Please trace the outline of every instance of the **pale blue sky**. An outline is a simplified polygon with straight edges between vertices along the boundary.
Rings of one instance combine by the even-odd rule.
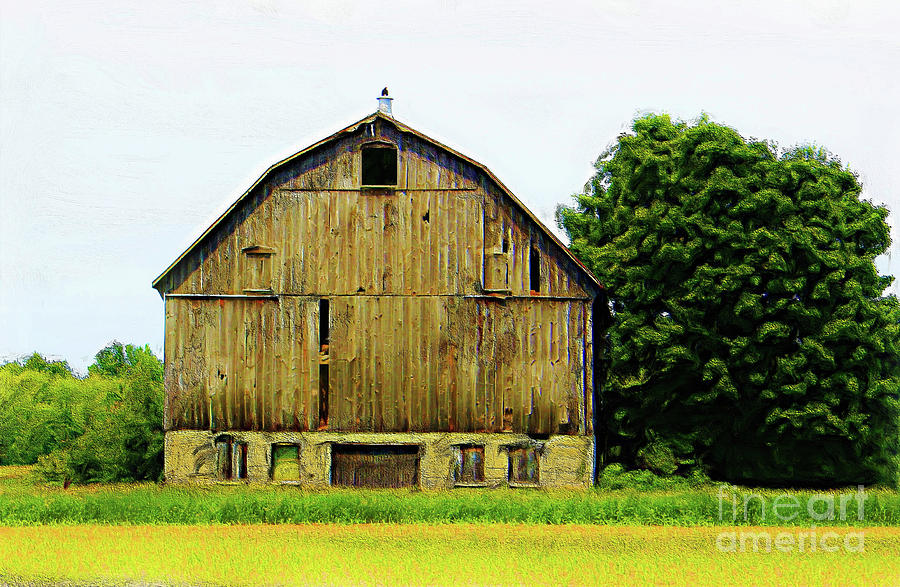
[[[376,94],[388,84],[397,118],[487,165],[551,227],[553,210],[590,177],[592,160],[641,112],[656,111],[691,120],[704,111],[747,136],[772,139],[784,146],[813,142],[827,147],[860,174],[868,198],[900,211],[900,34],[900,18],[892,2],[829,1],[779,2],[665,2],[620,0],[559,5],[548,2],[248,2],[24,2],[0,0],[0,358],[13,358],[37,350],[85,369],[96,351],[113,339],[144,344],[162,354],[163,303],[149,284],[232,201],[272,163],[374,111]],[[900,234],[894,214],[892,256],[878,260],[882,272],[900,273]]]

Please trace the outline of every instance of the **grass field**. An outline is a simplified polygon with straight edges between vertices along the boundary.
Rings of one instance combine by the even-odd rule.
[[[37,484],[26,467],[0,467],[0,584],[50,584],[367,585],[371,584],[464,585],[716,584],[900,585],[900,496],[895,490],[867,490],[861,519],[854,498],[846,501],[847,519],[822,522],[803,509],[787,524],[757,506],[787,495],[804,503],[819,492],[680,485],[641,491],[630,489],[554,492],[532,490],[384,491],[344,490],[313,492],[292,487],[248,486],[177,487],[148,484],[73,486],[68,489]],[[751,494],[748,518],[740,515],[732,526],[730,506]],[[856,489],[835,490],[835,504]]]
[[[24,467],[0,468],[0,525],[11,526],[55,524],[129,524],[133,525],[198,524],[399,523],[514,523],[702,526],[730,524],[745,525],[787,525],[805,527],[812,525],[863,526],[900,526],[900,493],[887,490],[867,489],[862,517],[852,488],[834,491],[834,519],[822,519],[811,516],[805,506],[798,509],[796,518],[788,520],[775,516],[772,507],[778,496],[793,496],[804,505],[816,496],[817,492],[748,489],[728,486],[679,487],[639,491],[633,489],[570,491],[460,489],[442,492],[335,489],[324,491],[301,490],[295,487],[234,485],[199,487],[182,487],[139,484],[72,486],[67,490],[35,484]],[[846,496],[845,519],[840,519],[839,500]]]
[[[0,528],[0,582],[68,581],[85,584],[140,582],[145,583],[240,585],[307,584],[342,585],[469,585],[474,584],[553,585],[652,584],[675,585],[777,585],[786,583],[812,585],[896,585],[900,579],[900,529],[865,529],[864,552],[764,552],[719,552],[716,536],[735,528],[691,527],[549,525],[420,525],[361,525],[143,526],[68,526]],[[836,544],[849,529],[836,529]],[[796,528],[768,530],[796,534]]]

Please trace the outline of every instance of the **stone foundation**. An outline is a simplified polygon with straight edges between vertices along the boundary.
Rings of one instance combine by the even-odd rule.
[[[460,485],[494,487],[524,485],[510,481],[510,449],[535,449],[538,472],[536,486],[551,488],[584,488],[590,486],[593,478],[594,442],[591,436],[554,435],[542,440],[519,434],[449,433],[378,433],[209,431],[180,430],[167,432],[165,438],[165,479],[167,483],[287,483],[313,488],[323,488],[331,485],[331,446],[336,443],[372,445],[409,444],[419,445],[418,487],[425,489],[442,489]],[[276,444],[296,444],[299,448],[299,472],[296,480],[272,481],[272,447]],[[237,461],[232,468],[232,479],[223,478],[220,455],[224,454],[216,445],[216,439],[227,435],[234,444],[246,444],[246,478],[238,479]],[[484,447],[483,482],[464,483],[458,479],[460,467],[460,446],[474,446]]]

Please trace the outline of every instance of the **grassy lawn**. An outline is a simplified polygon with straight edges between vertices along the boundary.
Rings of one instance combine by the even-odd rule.
[[[578,491],[460,490],[438,492],[337,490],[313,492],[292,487],[232,485],[191,488],[137,484],[54,487],[37,484],[26,467],[0,467],[0,583],[281,585],[304,584],[526,585],[645,584],[683,585],[714,584],[900,585],[900,496],[896,491],[867,489],[861,518],[857,517],[859,501],[848,497],[846,519],[820,520],[802,508],[788,523],[772,515],[771,505],[777,498],[818,499],[818,515],[828,509],[821,492],[682,485],[640,491],[632,489]],[[849,497],[854,488],[831,491],[837,515],[842,494]],[[748,516],[743,518],[742,500],[749,495]],[[732,522],[732,506],[740,512]]]
[[[631,489],[574,491],[456,489],[449,491],[382,490],[335,489],[315,492],[291,486],[216,485],[203,487],[185,487],[144,484],[70,486],[66,491],[58,486],[42,486],[29,477],[27,467],[0,468],[0,526],[100,524],[158,525],[201,524],[401,523],[411,524],[464,523],[596,524],[686,526],[737,525],[844,526],[849,527],[900,526],[900,494],[890,490],[866,489],[861,517],[854,487],[825,493],[832,496],[834,515],[830,517],[812,516],[805,506],[821,492],[750,489],[730,486],[680,486],[648,490]],[[792,519],[779,518],[772,510],[777,498],[794,498],[802,505]],[[829,504],[820,502],[815,509],[825,512]],[[845,498],[844,515],[841,520],[841,500]]]
[[[900,528],[864,529],[864,552],[798,552],[754,551],[720,552],[716,536],[736,528],[693,527],[471,524],[427,525],[366,524],[356,525],[306,525],[194,526],[67,526],[0,528],[0,580],[30,582],[63,580],[86,584],[138,582],[145,583],[241,585],[286,584],[371,585],[377,584],[454,585],[481,584],[549,585],[652,584],[678,585],[717,584],[896,585],[900,576]],[[828,545],[840,544],[849,529],[839,528]],[[797,533],[797,528],[769,528],[769,532]],[[829,529],[817,528],[821,537]]]

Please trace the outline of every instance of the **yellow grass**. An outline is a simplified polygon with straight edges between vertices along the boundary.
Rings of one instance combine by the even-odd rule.
[[[795,536],[804,528],[761,528],[540,525],[384,525],[216,526],[51,526],[0,528],[0,582],[67,581],[82,583],[123,582],[190,584],[206,583],[231,585],[284,584],[542,585],[639,584],[687,585],[776,584],[887,585],[900,583],[900,528],[835,528],[829,544],[841,544],[848,532],[864,532],[864,551],[810,552],[753,552],[748,541],[746,552],[720,552],[716,538],[723,532],[783,532]],[[815,528],[820,538],[830,529]]]
[[[20,479],[24,478],[29,474],[30,474],[34,467],[33,465],[6,465],[4,466],[0,466],[0,479]]]

